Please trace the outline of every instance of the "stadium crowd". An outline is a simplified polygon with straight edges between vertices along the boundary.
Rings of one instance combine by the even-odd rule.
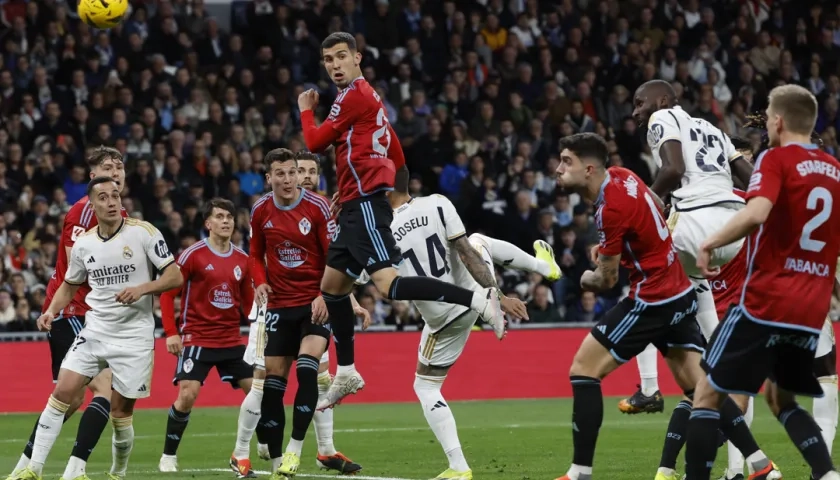
[[[810,89],[821,100],[818,127],[827,151],[837,154],[840,123],[840,7],[837,2],[758,0],[625,0],[455,0],[257,0],[233,6],[229,29],[208,14],[201,0],[136,1],[124,25],[109,31],[96,31],[75,19],[74,6],[58,0],[5,1],[0,19],[0,158],[0,331],[32,331],[44,298],[44,286],[52,273],[64,213],[86,193],[85,149],[105,144],[123,151],[128,176],[122,202],[130,215],[156,224],[175,253],[203,237],[199,206],[215,195],[230,198],[240,210],[234,244],[248,248],[248,208],[265,189],[261,161],[266,151],[279,147],[302,150],[297,95],[309,87],[319,90],[321,119],[337,93],[320,65],[320,40],[333,31],[352,31],[363,55],[364,75],[378,91],[406,153],[413,195],[444,194],[455,202],[468,229],[509,241],[529,252],[536,238],[552,243],[565,277],[551,286],[538,276],[498,270],[506,291],[528,300],[531,322],[594,321],[622,296],[623,282],[607,295],[580,294],[579,277],[589,266],[588,247],[598,241],[590,205],[554,186],[558,138],[578,132],[597,132],[609,140],[612,165],[623,165],[650,182],[656,170],[647,143],[630,116],[634,88],[653,77],[673,81],[684,109],[730,133],[758,141],[758,134],[741,129],[747,113],[765,108],[767,90],[782,83],[798,83]],[[372,312],[374,323],[402,326],[420,321],[411,305],[386,302],[373,288],[362,287],[361,304]],[[333,193],[335,158],[325,156],[320,191]]]

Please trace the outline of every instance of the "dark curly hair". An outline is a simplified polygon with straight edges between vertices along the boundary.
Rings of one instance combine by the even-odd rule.
[[[746,121],[742,128],[758,130],[761,134],[761,141],[759,147],[754,153],[754,158],[758,158],[759,155],[769,148],[769,137],[766,130],[766,125],[767,117],[765,113],[761,111],[746,115]],[[818,132],[814,131],[811,134],[811,141],[818,145],[820,149],[823,148],[824,144]]]

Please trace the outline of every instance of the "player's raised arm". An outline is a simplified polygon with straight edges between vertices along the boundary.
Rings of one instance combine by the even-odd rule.
[[[318,94],[312,90],[304,91],[298,98],[298,102],[301,113],[301,122],[304,139],[308,149],[313,152],[321,152],[338,140],[343,133],[347,132],[352,124],[356,121],[359,112],[352,102],[344,101],[348,97],[353,97],[354,89],[348,88],[340,92],[332,106],[328,118],[319,126],[315,126],[314,111],[318,101]]]
[[[661,110],[651,114],[648,124],[647,140],[652,152],[658,150],[661,161],[661,167],[650,189],[662,199],[680,186],[686,168],[683,156],[679,125],[671,113],[666,110]]]
[[[626,223],[628,219],[608,206],[601,206],[596,213],[596,220],[600,241],[598,247],[597,266],[594,271],[588,270],[581,277],[581,288],[587,291],[599,292],[611,289],[618,282],[619,269],[623,246],[623,238],[627,228]]]

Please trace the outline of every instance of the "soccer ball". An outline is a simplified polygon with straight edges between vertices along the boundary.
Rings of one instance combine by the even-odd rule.
[[[79,0],[78,13],[82,21],[90,26],[101,29],[109,29],[114,27],[121,23],[128,8],[128,0]]]

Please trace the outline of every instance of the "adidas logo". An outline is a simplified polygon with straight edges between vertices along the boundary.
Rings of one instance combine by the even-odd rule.
[[[304,413],[310,413],[312,410],[307,406],[303,405],[295,407],[297,410]]]
[[[144,383],[138,390],[138,392],[146,392],[148,390],[146,385]]]
[[[95,263],[95,259],[92,255],[87,261],[86,263],[91,264],[91,263]]]
[[[368,261],[367,262],[367,266],[373,265],[376,262],[371,258],[369,257]]]
[[[599,325],[597,328],[598,331],[603,334],[606,334],[606,326],[604,325]]]
[[[263,227],[264,229],[273,228],[273,225],[271,221],[268,221]]]
[[[442,400],[438,400],[431,409],[430,411],[434,411],[435,409],[442,408],[447,408],[447,406]]]
[[[212,264],[208,264],[205,268],[206,271],[213,271],[214,269],[213,265]]]

